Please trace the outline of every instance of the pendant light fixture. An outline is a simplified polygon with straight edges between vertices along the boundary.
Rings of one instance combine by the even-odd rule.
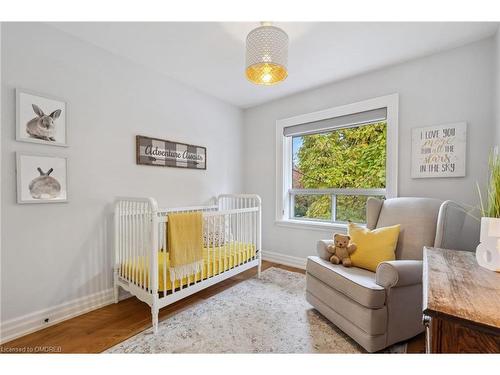
[[[285,31],[273,25],[269,22],[262,22],[260,27],[256,28],[249,33],[246,40],[246,76],[248,80],[256,84],[263,85],[274,85],[286,79],[288,74],[287,70],[288,48],[289,38]]]

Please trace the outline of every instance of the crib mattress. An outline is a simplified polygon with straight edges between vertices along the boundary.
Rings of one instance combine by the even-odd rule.
[[[180,280],[175,280],[175,289],[186,285],[190,282],[199,281],[218,274],[243,263],[249,260],[256,255],[256,250],[255,245],[238,242],[232,242],[224,244],[224,246],[204,248],[203,253],[204,262],[202,272],[190,275],[189,281],[187,277]],[[125,263],[122,267],[122,275],[129,280],[140,286],[149,285],[149,261],[142,256],[137,258],[134,262]],[[169,270],[170,262],[169,253],[160,250],[158,253],[158,269],[159,291],[167,291],[172,290],[172,285]],[[165,273],[163,267],[166,262]]]

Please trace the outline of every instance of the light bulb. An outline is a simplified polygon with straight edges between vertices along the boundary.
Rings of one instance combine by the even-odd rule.
[[[270,82],[272,78],[271,74],[267,73],[262,76],[262,80],[265,82]]]

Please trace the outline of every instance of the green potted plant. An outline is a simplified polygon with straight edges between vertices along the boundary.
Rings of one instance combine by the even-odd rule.
[[[489,163],[490,173],[487,190],[486,200],[483,200],[479,186],[478,187],[482,215],[481,224],[480,243],[476,251],[476,258],[479,265],[490,270],[500,272],[500,156],[497,149],[491,154]]]

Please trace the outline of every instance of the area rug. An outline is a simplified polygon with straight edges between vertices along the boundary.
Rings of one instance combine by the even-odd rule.
[[[260,280],[256,277],[241,282],[232,287],[186,309],[160,322],[158,335],[154,335],[151,328],[109,349],[106,353],[365,353],[364,349],[328,321],[309,305],[305,299],[305,275],[276,268],[271,268],[262,272]],[[405,353],[406,345],[395,345],[386,352],[395,353]]]

